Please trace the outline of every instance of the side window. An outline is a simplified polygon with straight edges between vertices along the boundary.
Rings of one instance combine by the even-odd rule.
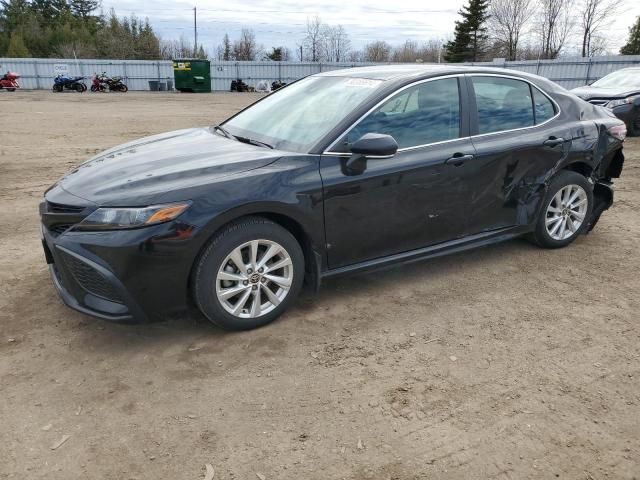
[[[540,91],[536,88],[532,86],[534,106],[535,120],[536,125],[543,123],[552,118],[556,113],[553,103]]]
[[[471,76],[475,93],[478,112],[479,133],[484,134],[533,126],[535,120],[530,88],[528,83],[523,81],[499,77]]]
[[[392,97],[358,123],[338,144],[337,151],[348,151],[348,145],[354,142],[367,133],[375,133],[386,134],[393,136],[400,148],[405,148],[458,138],[460,134],[460,106],[458,80],[454,78],[449,78],[425,82],[409,88]]]

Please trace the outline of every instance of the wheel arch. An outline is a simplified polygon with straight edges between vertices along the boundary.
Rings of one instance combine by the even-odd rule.
[[[216,221],[212,222],[206,230],[206,237],[194,258],[190,270],[188,288],[191,292],[193,285],[193,272],[203,253],[215,235],[230,224],[249,218],[260,217],[272,221],[292,234],[302,249],[305,263],[305,284],[317,291],[320,286],[321,273],[323,268],[322,254],[320,248],[320,239],[314,237],[308,225],[304,225],[300,219],[285,208],[271,206],[268,208],[262,205],[240,207],[227,212],[217,217]]]
[[[583,161],[579,160],[566,165],[559,171],[566,170],[573,171],[582,175],[587,179],[591,177],[594,171],[593,166]]]

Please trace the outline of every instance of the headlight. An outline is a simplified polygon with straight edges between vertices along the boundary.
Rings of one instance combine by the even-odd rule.
[[[606,107],[610,109],[621,105],[630,104],[634,102],[636,98],[639,98],[639,96],[632,96],[624,99],[620,99],[614,100],[611,101],[606,104]]]
[[[99,208],[93,212],[74,228],[78,230],[104,230],[127,229],[152,225],[163,223],[173,220],[185,211],[191,205],[191,201],[179,203],[158,205],[146,207],[132,208],[117,207],[111,208]]]

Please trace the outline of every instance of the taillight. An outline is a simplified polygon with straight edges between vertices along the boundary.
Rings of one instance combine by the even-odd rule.
[[[627,135],[627,129],[625,124],[620,124],[611,127],[607,130],[610,135],[617,139],[621,141],[624,141]]]

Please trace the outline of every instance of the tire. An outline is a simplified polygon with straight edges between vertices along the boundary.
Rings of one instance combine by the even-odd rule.
[[[91,85],[90,87],[90,91],[92,92],[96,92],[98,91],[98,87],[95,85]]]
[[[63,88],[62,86],[58,84],[54,84],[52,88],[53,92],[60,93],[58,92],[62,92]]]
[[[193,272],[192,284],[196,304],[203,314],[214,324],[227,330],[247,330],[266,325],[281,315],[296,298],[303,284],[304,270],[304,256],[301,248],[294,236],[280,225],[261,217],[248,217],[230,224],[212,238],[196,262]],[[254,245],[256,262],[252,262],[250,258]],[[231,257],[244,264],[240,269]],[[260,265],[270,253],[274,255],[266,259],[266,264]],[[270,267],[272,272],[266,273]]]
[[[128,87],[126,85],[122,84],[120,88],[120,90],[123,94],[124,93],[128,92]]]
[[[572,171],[561,171],[550,183],[542,205],[533,236],[535,243],[544,248],[560,248],[568,245],[587,229],[593,206],[593,192],[592,187],[587,178],[580,174]],[[566,200],[573,200],[567,207]]]
[[[75,90],[79,93],[80,93],[84,92],[83,85],[80,83],[76,83],[74,86],[74,90]]]

